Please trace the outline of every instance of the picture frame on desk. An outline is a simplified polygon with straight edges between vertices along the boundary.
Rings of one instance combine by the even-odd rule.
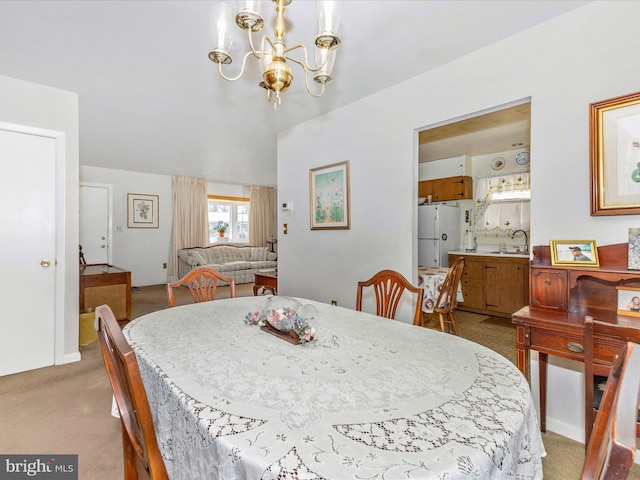
[[[628,243],[628,270],[640,270],[640,228],[629,228]]]
[[[603,100],[590,105],[589,121],[590,125],[590,168],[591,190],[591,216],[640,214],[640,134],[640,92]]]
[[[640,317],[640,288],[627,286],[617,286],[618,294],[618,304],[617,311],[618,315],[627,316]]]
[[[552,266],[599,266],[598,253],[595,240],[550,240],[551,262]]]

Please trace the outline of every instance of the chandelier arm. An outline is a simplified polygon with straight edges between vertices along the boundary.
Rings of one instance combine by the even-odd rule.
[[[308,76],[307,73],[307,69],[305,69],[304,74],[304,79],[305,87],[307,91],[312,97],[316,97],[317,98],[322,96],[324,92],[325,84],[323,83],[322,82],[320,92],[316,94],[312,92],[309,86]],[[300,62],[295,62],[298,63]]]
[[[265,54],[265,42],[269,43],[272,49],[272,50],[276,50],[274,44],[270,38],[266,35],[263,36],[260,43],[260,50],[258,51],[254,48],[252,32],[247,30],[248,34],[248,38],[251,51],[249,53],[254,55],[258,59],[264,58]]]
[[[311,67],[309,63],[308,56],[308,52],[306,47],[302,44],[299,44],[292,47],[285,49],[284,54],[300,48],[304,51],[304,62],[299,61],[292,57],[288,57],[286,58],[300,65],[304,68],[305,72],[307,71],[314,72],[320,71],[326,64],[329,56],[327,55],[321,65],[316,67]]]
[[[239,74],[237,76],[233,77],[229,77],[224,74],[222,70],[222,63],[218,63],[219,74],[226,80],[229,81],[233,81],[237,80],[243,75],[246,63],[247,58],[251,55],[252,55],[252,52],[248,52],[244,55],[242,63],[242,67]]]

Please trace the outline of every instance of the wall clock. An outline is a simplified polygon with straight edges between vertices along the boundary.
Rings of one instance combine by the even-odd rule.
[[[515,158],[515,163],[519,166],[523,167],[529,165],[530,161],[530,155],[529,151],[522,151],[517,154]]]

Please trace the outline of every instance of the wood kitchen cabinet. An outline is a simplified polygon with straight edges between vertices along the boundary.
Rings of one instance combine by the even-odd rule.
[[[420,181],[418,188],[418,197],[427,197],[431,195],[433,201],[445,201],[469,199],[473,199],[473,181],[471,176],[457,176],[431,180]]]
[[[464,301],[458,304],[458,309],[473,312],[508,318],[519,309],[528,304],[529,278],[529,259],[524,257],[505,257],[472,255],[458,255],[450,254],[449,259],[450,264],[461,256],[465,257],[465,265],[462,276],[461,285]]]

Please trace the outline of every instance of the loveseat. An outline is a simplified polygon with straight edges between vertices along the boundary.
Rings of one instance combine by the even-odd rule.
[[[267,251],[267,247],[260,247],[225,245],[214,245],[216,246],[186,248],[178,251],[178,271],[180,279],[185,276],[190,270],[197,266],[208,265],[224,275],[235,279],[236,284],[247,283],[253,283],[255,273],[266,270],[274,270],[277,266],[277,253]],[[227,282],[220,282],[221,286]]]

